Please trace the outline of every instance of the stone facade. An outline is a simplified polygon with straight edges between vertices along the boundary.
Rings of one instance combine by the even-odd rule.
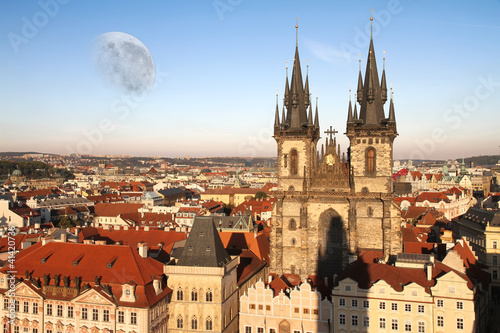
[[[372,41],[364,86],[360,75],[360,84],[358,88],[358,99],[361,116],[357,116],[357,103],[353,112],[350,101],[349,105],[346,136],[351,140],[347,156],[341,152],[334,136],[337,132],[331,128],[325,132],[328,136],[319,151],[318,146],[320,131],[317,104],[314,118],[309,97],[309,85],[307,75],[303,86],[298,51],[296,47],[291,83],[286,79],[283,113],[280,121],[277,104],[275,117],[274,134],[278,148],[278,189],[275,194],[276,202],[273,214],[273,227],[271,233],[271,272],[280,273],[299,274],[302,279],[311,274],[332,278],[334,274],[338,274],[347,266],[349,259],[366,250],[381,250],[387,258],[401,251],[400,211],[394,204],[392,191],[393,141],[397,135],[393,104],[391,99],[389,117],[385,119],[383,105],[387,99],[387,89],[385,85],[385,70],[379,85]]]

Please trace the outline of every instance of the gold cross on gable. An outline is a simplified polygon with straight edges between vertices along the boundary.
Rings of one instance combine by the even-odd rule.
[[[337,134],[339,132],[337,131],[330,126],[330,129],[325,131],[325,132],[323,133],[328,134],[330,135],[330,139],[332,139],[333,135]]]

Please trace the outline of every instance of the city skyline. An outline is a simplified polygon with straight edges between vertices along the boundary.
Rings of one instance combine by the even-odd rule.
[[[4,65],[0,70],[0,101],[3,112],[0,151],[36,151],[64,154],[72,153],[113,154],[144,156],[276,156],[276,145],[272,133],[277,91],[281,111],[286,66],[292,66],[295,43],[295,18],[298,17],[298,41],[303,73],[308,63],[309,79],[313,101],[318,95],[321,132],[332,126],[340,133],[336,135],[343,151],[347,149],[348,139],[344,136],[350,88],[353,101],[358,77],[360,52],[363,75],[366,64],[370,29],[370,9],[373,9],[373,35],[378,68],[382,70],[384,55],[387,79],[393,89],[399,136],[394,145],[394,159],[443,159],[499,153],[498,143],[491,142],[498,130],[495,109],[500,101],[500,70],[495,60],[500,47],[494,43],[499,27],[496,20],[500,11],[498,0],[473,4],[464,2],[416,3],[409,1],[391,1],[374,5],[368,1],[336,5],[322,1],[311,6],[297,1],[272,3],[239,1],[196,2],[195,6],[182,3],[157,3],[146,5],[133,2],[79,3],[68,1],[44,0],[31,3],[2,3],[0,14]],[[156,67],[156,82],[148,96],[128,95],[108,84],[93,67],[91,42],[101,34],[115,31],[136,36],[150,51]]]

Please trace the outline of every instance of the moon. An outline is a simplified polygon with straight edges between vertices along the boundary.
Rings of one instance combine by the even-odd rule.
[[[147,47],[137,38],[129,34],[121,32],[107,32],[96,37],[94,41],[94,65],[103,77],[112,84],[128,93],[133,93],[140,94],[149,92],[153,86],[155,79],[155,67],[153,59]]]

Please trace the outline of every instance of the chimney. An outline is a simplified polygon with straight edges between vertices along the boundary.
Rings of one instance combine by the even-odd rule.
[[[140,230],[139,229],[139,226],[136,226],[136,231]]]
[[[41,242],[42,240],[42,246],[46,245],[48,242],[48,241],[46,237],[42,237]]]
[[[39,223],[35,223],[34,226],[37,230],[38,229],[41,227],[41,224]]]
[[[269,284],[272,283],[273,277],[270,275],[268,275],[267,283]]]
[[[129,229],[129,226],[127,225],[125,225],[123,229],[126,231],[130,230]]]
[[[149,231],[150,229],[150,227],[149,226],[145,226],[144,229],[144,231]]]
[[[62,232],[64,233],[61,233],[61,237],[60,238],[61,242],[65,243],[66,241],[67,243],[67,236],[66,232]]]
[[[426,267],[427,279],[428,281],[432,280],[432,269],[433,265],[432,264],[428,264]]]
[[[148,256],[148,248],[147,243],[143,242],[142,242],[138,244],[138,248],[139,254],[142,258],[147,258]]]

